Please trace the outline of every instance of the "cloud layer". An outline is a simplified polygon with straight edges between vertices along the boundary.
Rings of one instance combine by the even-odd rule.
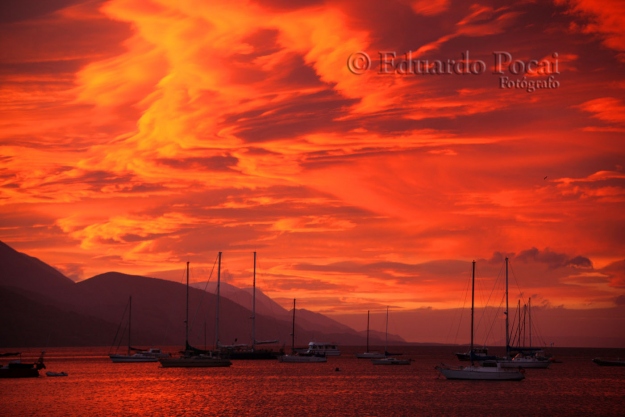
[[[107,2],[58,1],[37,10],[12,3],[0,24],[1,47],[0,239],[58,267],[77,280],[110,270],[138,273],[171,270],[188,260],[200,267],[211,265],[217,251],[224,251],[224,264],[236,284],[249,281],[252,251],[257,250],[264,270],[264,291],[285,302],[295,296],[309,300],[308,308],[331,312],[355,311],[377,305],[447,308],[462,296],[471,259],[480,259],[490,278],[507,253],[524,281],[518,283],[545,305],[573,308],[606,308],[624,304],[625,214],[623,55],[625,16],[621,2],[561,1],[550,3],[489,1],[470,5],[456,1],[337,2],[112,0]],[[429,71],[452,62],[485,63],[479,74],[401,74],[408,53]],[[357,76],[347,67],[349,57],[362,51],[371,58],[370,69]],[[541,75],[520,71],[534,61],[557,68],[557,73]],[[510,54],[501,74],[496,74],[496,51]],[[393,64],[380,62],[380,53],[396,52]],[[529,82],[546,85],[528,93]]]

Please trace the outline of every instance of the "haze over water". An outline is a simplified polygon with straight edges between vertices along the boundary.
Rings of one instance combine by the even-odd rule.
[[[44,377],[20,380],[0,380],[0,403],[4,416],[46,415],[51,416],[195,416],[199,415],[240,416],[352,415],[357,416],[420,416],[424,415],[487,416],[528,416],[539,415],[560,416],[583,415],[621,416],[625,397],[625,368],[600,367],[591,362],[592,357],[618,354],[619,350],[562,348],[554,352],[563,363],[552,364],[548,370],[526,370],[526,379],[520,382],[450,381],[439,376],[433,367],[441,362],[458,364],[453,354],[458,347],[400,347],[394,349],[415,360],[408,366],[374,366],[367,360],[357,360],[353,355],[359,348],[343,349],[343,356],[329,358],[325,364],[286,364],[275,361],[234,361],[232,368],[194,369],[163,369],[156,363],[132,364],[114,364],[105,356],[106,350],[102,348],[65,349],[51,350],[47,362],[47,370],[68,372],[69,377],[57,378]]]

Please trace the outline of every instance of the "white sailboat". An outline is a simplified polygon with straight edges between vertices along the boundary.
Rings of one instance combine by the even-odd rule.
[[[471,360],[471,365],[462,367],[450,367],[444,364],[436,367],[439,372],[448,379],[463,380],[488,380],[511,381],[519,381],[525,378],[524,373],[519,370],[508,369],[501,367],[498,362],[495,366],[489,367],[475,365],[473,360]],[[471,319],[471,329],[470,352],[473,352],[474,314],[474,299],[475,277],[475,261],[472,262],[472,284]],[[508,316],[506,310],[506,334],[508,326]]]
[[[293,308],[292,331],[291,335],[292,337],[292,353],[284,355],[278,357],[279,362],[288,363],[323,363],[328,361],[325,355],[321,355],[310,353],[306,353],[302,352],[298,353],[295,350],[295,319],[296,303],[296,299],[294,299],[293,304]]]
[[[506,357],[496,359],[497,365],[503,368],[522,368],[545,369],[549,367],[551,363],[547,358],[537,356],[536,353],[537,349],[531,349],[531,314],[530,317],[530,350],[534,350],[534,354],[527,355],[523,351],[512,357],[511,354],[512,348],[510,345],[510,338],[508,326],[508,257],[505,260],[506,288]],[[521,328],[520,317],[520,302],[519,305],[519,333]],[[520,333],[519,335],[519,344],[520,342]]]
[[[136,349],[131,346],[131,328],[132,296],[130,296],[128,306],[129,311],[128,320],[128,347],[127,354],[108,354],[113,363],[129,363],[152,362],[157,362],[161,358],[166,358],[171,356],[169,353],[164,353],[159,349],[155,348],[151,348],[147,350]]]
[[[377,359],[372,359],[372,363],[375,365],[410,365],[411,362],[410,359],[400,359],[388,356],[390,357],[379,358]],[[388,355],[388,319],[389,309],[387,305],[386,317],[385,338],[385,347],[384,351],[385,356]]]
[[[374,352],[369,351],[369,336],[370,312],[368,309],[367,314],[367,320],[366,343],[366,351],[362,353],[357,353],[355,356],[360,359],[380,359],[386,356],[384,353],[373,351]]]
[[[185,349],[180,357],[174,358],[162,358],[158,360],[163,368],[182,367],[186,368],[195,367],[228,367],[232,365],[231,361],[225,358],[220,357],[219,353],[215,354],[213,352],[201,350],[193,347],[189,344],[189,326],[188,328],[189,316],[189,262],[187,262],[186,269],[186,281],[187,285],[186,298],[186,318],[185,322],[186,330],[186,334]],[[217,301],[216,334],[217,341],[216,345],[218,345],[218,340],[219,298],[218,296]],[[218,284],[217,288],[219,289],[220,280],[221,252],[219,252],[218,259]]]
[[[220,350],[225,352],[230,359],[261,360],[276,359],[280,353],[275,351],[266,349],[257,349],[257,345],[262,345],[275,344],[279,342],[278,340],[268,340],[260,341],[256,340],[256,252],[253,253],[254,259],[252,297],[252,314],[251,318],[252,322],[252,344],[224,345],[219,346]]]

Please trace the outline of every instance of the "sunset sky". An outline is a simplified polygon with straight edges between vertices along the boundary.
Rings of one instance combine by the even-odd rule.
[[[304,308],[331,314],[358,314],[390,305],[396,312],[419,308],[444,309],[463,305],[472,261],[476,260],[480,286],[489,292],[509,255],[519,290],[540,308],[612,309],[625,320],[625,3],[619,0],[523,1],[379,0],[296,1],[48,0],[4,1],[0,18],[0,239],[17,250],[39,258],[77,281],[110,271],[176,279],[190,260],[196,280],[206,280],[219,250],[223,252],[223,279],[237,286],[251,286],[252,252],[258,251],[258,279],[263,291],[286,307],[295,296]],[[398,66],[410,50],[412,58],[434,72],[437,64],[468,59],[474,73],[403,73]],[[379,63],[394,51],[395,61]]]

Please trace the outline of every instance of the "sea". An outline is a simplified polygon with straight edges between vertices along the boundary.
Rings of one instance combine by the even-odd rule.
[[[413,360],[409,366],[374,366],[370,360],[355,358],[354,354],[365,350],[358,347],[342,347],[342,356],[328,358],[327,363],[296,364],[267,360],[235,360],[230,368],[161,368],[159,363],[137,363],[113,364],[108,357],[108,348],[46,348],[46,368],[39,378],[0,379],[0,416],[453,416],[625,416],[625,367],[601,367],[591,362],[594,357],[625,357],[625,349],[551,348],[557,361],[547,369],[526,370],[524,381],[448,381],[435,370],[437,364],[460,365],[454,354],[460,348],[448,346],[402,346],[389,349]],[[22,350],[22,361],[34,361],[40,353],[37,349]],[[47,377],[45,371],[68,372],[68,377]]]

